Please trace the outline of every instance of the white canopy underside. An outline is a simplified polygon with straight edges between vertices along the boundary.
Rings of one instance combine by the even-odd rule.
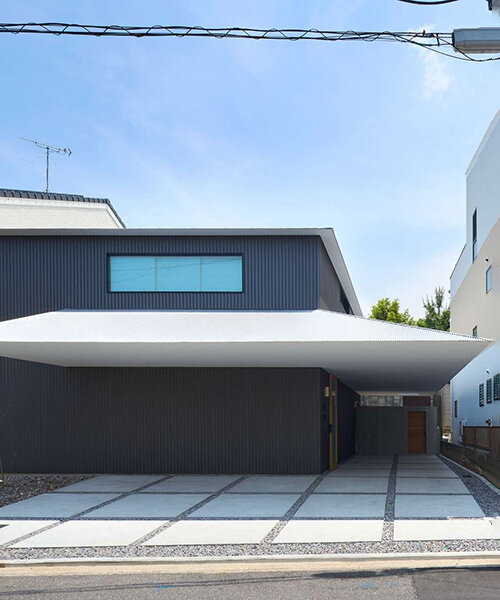
[[[366,319],[334,312],[317,310],[281,312],[235,312],[99,311],[60,311],[0,322],[0,356],[68,367],[320,367],[334,374],[355,390],[406,391],[437,391],[477,355],[490,344],[490,340]]]

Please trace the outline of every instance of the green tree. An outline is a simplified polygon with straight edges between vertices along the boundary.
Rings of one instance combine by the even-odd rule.
[[[434,291],[434,295],[423,300],[423,305],[425,310],[425,314],[424,318],[418,319],[417,324],[419,327],[423,327],[446,331],[450,331],[450,310],[449,305],[445,303],[445,289],[442,287],[436,287]]]
[[[372,307],[370,318],[380,320],[411,325],[415,325],[415,321],[410,315],[408,310],[401,311],[399,300],[395,299],[392,300],[386,297],[381,299],[374,305]]]

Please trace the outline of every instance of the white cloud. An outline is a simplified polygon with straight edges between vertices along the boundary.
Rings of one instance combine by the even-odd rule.
[[[454,80],[448,69],[448,66],[445,61],[450,60],[430,50],[417,48],[423,65],[423,72],[421,93],[425,99],[440,98],[450,87]],[[414,28],[410,28],[409,31],[422,31],[431,32],[435,29],[435,24],[427,24],[422,27]]]
[[[444,62],[444,58],[428,50],[424,51],[428,53],[423,57],[424,69],[422,84],[422,93],[423,97],[428,99],[441,96],[446,92],[453,82],[453,78],[449,72]]]

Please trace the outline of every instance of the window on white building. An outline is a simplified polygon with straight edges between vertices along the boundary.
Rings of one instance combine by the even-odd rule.
[[[494,376],[493,387],[493,396],[495,401],[500,400],[500,373],[499,373]]]
[[[477,338],[477,326],[475,326],[472,331],[472,336],[476,338]]]
[[[489,378],[486,382],[486,401],[487,403],[491,403],[492,401],[492,394],[493,382],[491,378]]]
[[[484,383],[480,383],[482,384],[479,384],[479,405],[480,407],[484,406]]]
[[[477,255],[477,209],[473,212],[472,219],[472,257],[473,263],[476,259]]]
[[[486,293],[487,293],[491,290],[492,286],[492,268],[490,265],[486,271]]]

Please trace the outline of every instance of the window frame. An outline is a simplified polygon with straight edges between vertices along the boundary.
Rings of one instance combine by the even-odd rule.
[[[493,380],[493,400],[496,401],[500,400],[500,373],[498,373],[494,375]]]
[[[484,394],[484,383],[480,383],[479,386],[479,407],[484,407],[485,403]]]
[[[477,208],[473,211],[472,218],[472,262],[476,262],[475,261],[477,257]]]
[[[486,294],[487,294],[491,291],[493,282],[492,279],[492,265],[491,265],[486,269],[485,278],[485,284]]]
[[[208,252],[202,253],[146,253],[130,252],[126,253],[120,252],[113,252],[106,255],[106,282],[107,287],[106,292],[112,294],[194,294],[198,295],[203,294],[243,294],[246,290],[245,280],[246,264],[245,255],[242,253],[212,253]],[[236,257],[241,259],[241,290],[235,291],[173,291],[151,290],[132,290],[128,291],[122,290],[111,290],[111,257],[155,257],[159,258],[168,257],[184,257],[188,258],[207,257]]]
[[[493,393],[493,380],[492,378],[488,378],[486,382],[486,403],[488,404],[492,403]]]

